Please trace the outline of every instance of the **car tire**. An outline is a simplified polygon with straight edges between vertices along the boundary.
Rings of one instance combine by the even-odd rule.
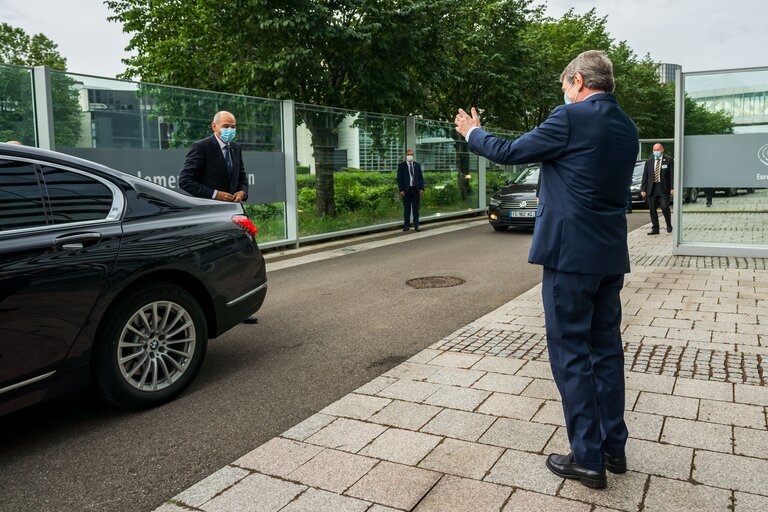
[[[205,316],[197,300],[186,290],[170,283],[153,283],[136,288],[113,303],[100,326],[94,348],[93,375],[95,389],[104,400],[113,405],[129,409],[143,409],[156,406],[175,398],[193,381],[201,366],[207,349],[207,328]]]
[[[737,191],[735,188],[731,188],[726,190],[726,197],[730,197],[735,196],[737,195]]]
[[[753,188],[749,188],[745,190],[748,192],[746,193],[751,194],[755,192],[755,189]]]
[[[508,230],[508,226],[502,225],[497,225],[491,224],[491,225],[495,231],[499,232],[503,232]]]
[[[692,203],[696,203],[698,199],[698,189],[694,187],[689,189],[688,202]]]

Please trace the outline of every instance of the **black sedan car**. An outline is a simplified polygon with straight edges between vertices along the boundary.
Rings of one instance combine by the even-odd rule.
[[[265,263],[254,237],[257,229],[244,214],[243,205],[189,197],[101,165],[49,151],[0,143],[0,415],[51,397],[88,386],[113,405],[136,409],[154,406],[172,399],[189,385],[202,365],[208,340],[222,334],[262,307],[266,291]]]
[[[495,231],[506,231],[508,227],[513,226],[518,227],[533,228],[535,223],[535,214],[538,203],[537,191],[538,187],[540,166],[536,165],[526,168],[512,181],[491,196],[488,211],[489,222]]]

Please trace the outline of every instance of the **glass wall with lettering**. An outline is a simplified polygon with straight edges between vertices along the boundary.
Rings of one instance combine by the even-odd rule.
[[[684,74],[683,187],[697,191],[697,200],[687,202],[682,206],[680,243],[749,246],[768,246],[768,99],[768,69],[746,70]]]
[[[244,207],[259,229],[258,241],[266,242],[286,239],[284,162],[282,134],[281,102],[245,96],[118,80],[60,72],[51,72],[51,85],[55,149],[101,163],[172,189],[178,189],[178,175],[184,164],[187,151],[193,142],[212,136],[211,124],[215,113],[222,110],[230,111],[237,120],[237,142],[241,148],[249,185],[249,197]]]

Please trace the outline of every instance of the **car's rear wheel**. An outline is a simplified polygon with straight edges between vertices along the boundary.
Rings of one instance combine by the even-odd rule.
[[[726,196],[729,197],[736,196],[737,194],[737,189],[733,188],[728,188],[730,189],[726,189]]]
[[[123,408],[138,409],[151,407],[167,402],[183,391],[193,380],[200,368],[207,348],[207,328],[205,318],[200,306],[192,295],[180,287],[167,283],[158,283],[144,286],[130,292],[114,303],[105,317],[96,341],[94,359],[94,378],[97,391],[107,401]]]

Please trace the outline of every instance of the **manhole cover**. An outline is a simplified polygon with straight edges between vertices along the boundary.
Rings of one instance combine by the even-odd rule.
[[[406,281],[406,284],[416,289],[437,288],[441,288],[457,286],[464,284],[465,280],[461,278],[453,276],[430,276],[415,278]]]

